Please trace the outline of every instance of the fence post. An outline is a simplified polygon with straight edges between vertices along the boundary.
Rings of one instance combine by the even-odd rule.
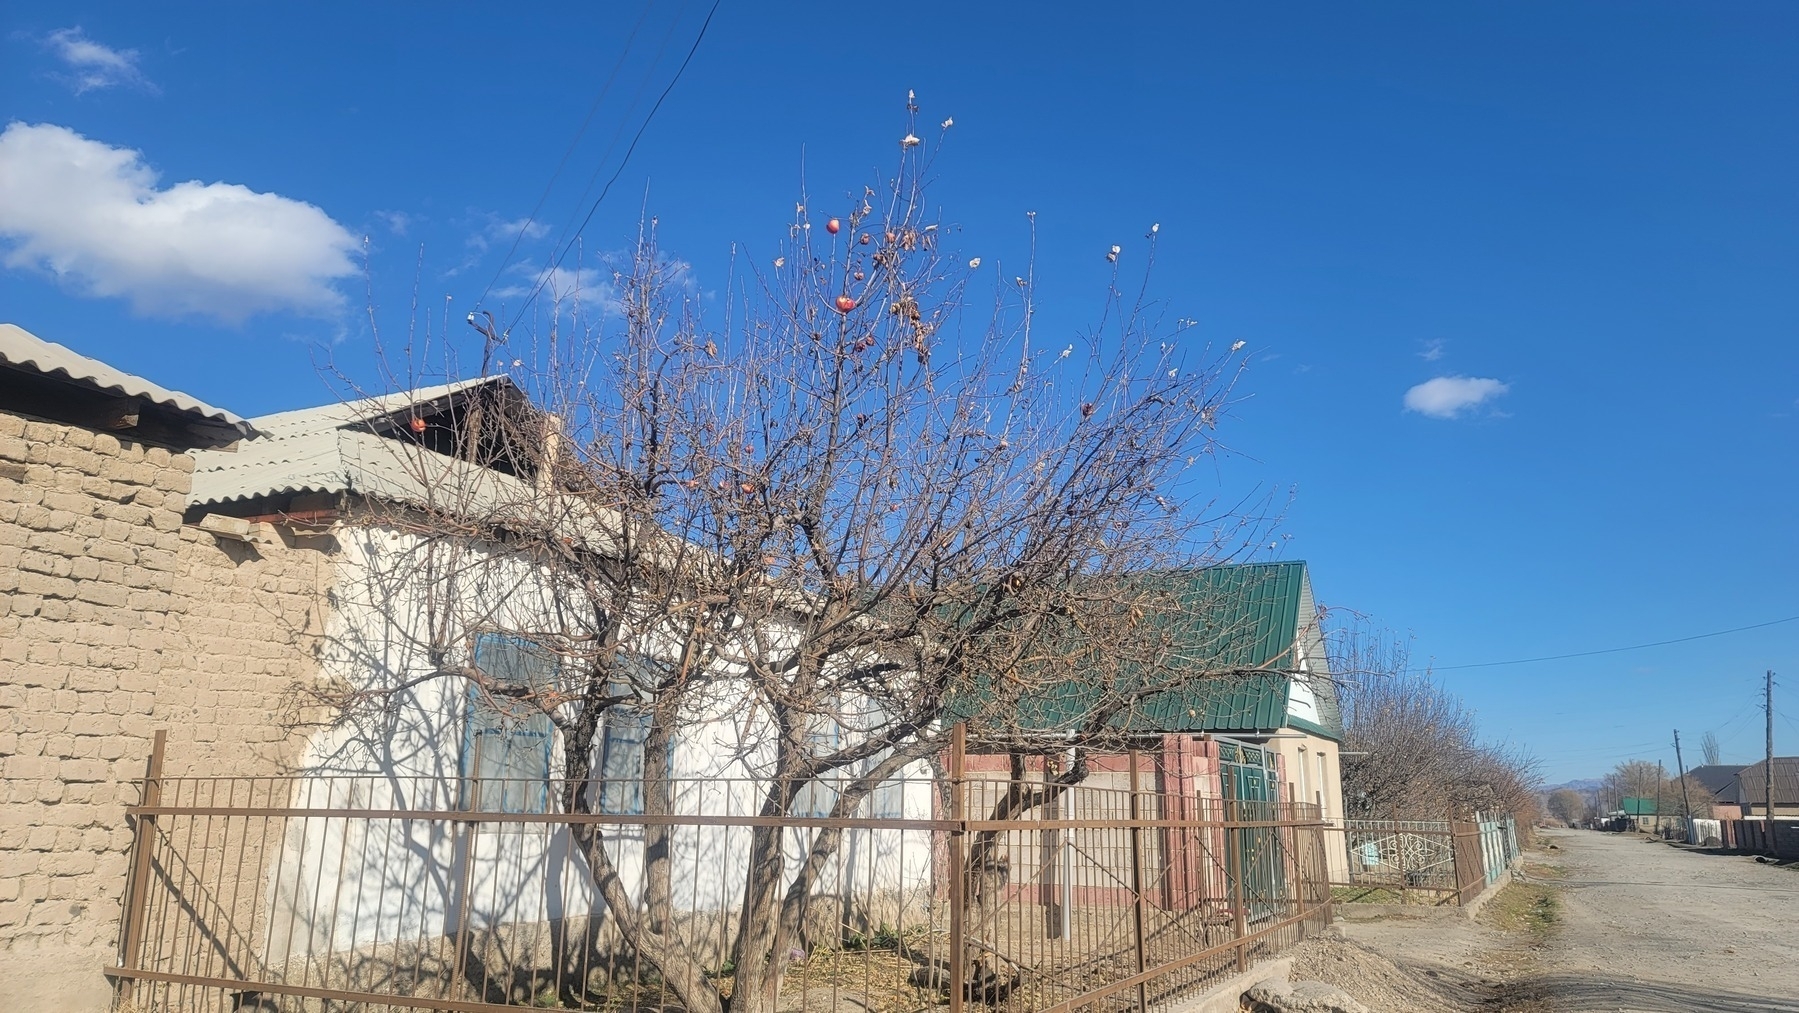
[[[1329,868],[1330,855],[1328,841],[1325,830],[1319,830],[1321,874],[1323,886],[1324,908],[1324,927],[1328,929],[1334,922],[1334,910],[1335,898]],[[1348,867],[1347,843],[1348,842],[1347,817],[1341,817],[1340,821],[1344,824],[1344,840],[1345,866]]]
[[[1403,905],[1409,902],[1409,893],[1410,881],[1406,857],[1406,843],[1396,814],[1398,810],[1392,810],[1393,817],[1390,822],[1393,834],[1400,875],[1400,903]]]
[[[1147,968],[1143,882],[1143,853],[1141,843],[1140,751],[1134,748],[1128,751],[1129,773],[1129,805],[1131,860],[1131,879],[1134,902],[1133,913],[1137,971],[1140,976]],[[1147,1013],[1146,981],[1139,981],[1136,988],[1139,1013]]]
[[[954,825],[950,831],[948,860],[950,897],[949,1013],[963,1013],[966,969],[964,946],[966,929],[964,911],[966,886],[965,882],[964,853],[966,828],[965,787],[966,724],[959,722],[952,729],[950,760],[951,821]]]
[[[1243,839],[1242,827],[1233,825],[1238,822],[1239,804],[1235,796],[1235,773],[1226,767],[1223,773],[1225,795],[1224,799],[1226,870],[1238,972],[1248,971],[1246,942],[1247,925],[1242,878],[1243,873],[1240,850]]]
[[[136,819],[132,849],[132,869],[124,913],[124,935],[120,963],[122,969],[137,970],[143,967],[142,951],[147,889],[155,838],[156,816],[149,814],[139,814]],[[140,798],[142,807],[160,806],[166,743],[166,730],[156,730],[154,734]],[[121,1002],[128,1002],[133,998],[135,979],[124,976],[118,985],[118,996]]]
[[[1300,807],[1290,807],[1283,821],[1278,803],[1275,812],[1276,819],[1289,824],[1275,829],[1277,840],[1285,840],[1283,850],[1289,855],[1293,873],[1290,884],[1299,917],[1298,928],[1300,939],[1305,940],[1310,935],[1312,907],[1309,884],[1315,881],[1320,866],[1324,862],[1322,821],[1316,830],[1311,830],[1303,846],[1299,821],[1302,817]],[[1328,872],[1324,877],[1328,887]]]
[[[460,896],[458,906],[455,951],[451,978],[447,984],[452,994],[463,989],[467,963],[469,918],[474,880],[475,853],[480,824],[477,820],[464,821],[465,833],[462,874],[459,878]],[[466,797],[464,812],[475,812],[481,809],[481,784],[480,775],[483,741],[483,737],[478,730],[473,736],[474,744],[469,772],[465,785]]]

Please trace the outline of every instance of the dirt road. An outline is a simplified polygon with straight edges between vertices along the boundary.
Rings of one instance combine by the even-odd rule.
[[[1559,923],[1535,952],[1535,965],[1504,991],[1514,1000],[1535,999],[1554,1010],[1715,1011],[1722,1013],[1799,1013],[1799,870],[1758,864],[1748,859],[1691,853],[1621,835],[1576,831],[1550,831],[1543,842],[1559,846],[1541,859],[1560,869]]]
[[[1348,990],[1376,1013],[1435,1013],[1446,1010],[1491,1013],[1613,1013],[1799,1013],[1799,868],[1778,868],[1746,859],[1685,852],[1634,837],[1579,831],[1549,831],[1527,859],[1525,882],[1494,900],[1477,920],[1409,921],[1397,918],[1342,926],[1343,938],[1317,940],[1302,946],[1295,977],[1318,977]]]

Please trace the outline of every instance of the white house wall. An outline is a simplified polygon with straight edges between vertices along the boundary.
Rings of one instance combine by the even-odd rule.
[[[289,821],[280,860],[270,877],[266,953],[296,956],[451,934],[461,919],[466,824],[451,821],[311,818]],[[467,685],[457,677],[427,678],[320,731],[309,741],[293,804],[306,807],[457,810]],[[427,547],[415,536],[382,527],[353,527],[339,533],[342,555],[322,670],[341,687],[372,692],[429,675],[435,669],[426,649],[432,593],[443,593],[446,578],[412,566]],[[564,827],[485,824],[475,836],[468,891],[468,924],[475,929],[604,914],[585,866]],[[743,701],[721,697],[683,726],[674,743],[676,812],[752,816],[761,806],[768,749],[746,748],[764,730],[742,727]],[[859,830],[848,832],[817,891],[826,895],[929,890],[932,842],[926,831]],[[551,599],[547,575],[514,556],[466,552],[456,562],[455,590],[465,615],[480,615],[485,626],[526,632],[543,627]],[[748,828],[680,827],[673,835],[674,904],[677,911],[724,911],[737,905],[747,876]],[[640,895],[644,860],[640,830],[609,830],[610,853],[632,897]],[[909,766],[900,809],[907,818],[930,818],[932,791],[927,764]],[[790,876],[810,846],[810,832],[791,832],[786,843]]]

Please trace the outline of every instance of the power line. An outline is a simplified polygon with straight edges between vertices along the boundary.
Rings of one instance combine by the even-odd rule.
[[[1749,700],[1730,718],[1718,726],[1708,731],[1721,736],[1731,731],[1737,723],[1748,717],[1752,709],[1759,709],[1758,702]]]
[[[618,167],[605,184],[575,231],[552,260],[507,326],[507,332],[518,323],[590,222],[593,216],[627,166],[633,153],[664,102],[683,76],[702,42],[722,0],[714,0],[691,47],[668,84],[658,96],[627,148]]]
[[[652,81],[662,64],[670,42],[682,22],[678,16],[670,21],[627,104],[615,130],[610,135],[579,195],[573,202],[575,208],[585,205],[623,138],[630,130],[641,102],[650,89]],[[573,220],[566,222],[549,245],[552,250],[560,250],[575,228]],[[555,268],[545,268],[542,277],[547,279]],[[564,250],[553,263],[558,263]],[[683,12],[687,3],[683,0]]]
[[[1682,643],[1728,635],[1799,621],[1799,615],[1757,624],[1649,643],[1540,657],[1448,666],[1434,666],[1435,672],[1505,666],[1576,658],[1631,651]]]
[[[626,61],[638,35],[649,15],[652,5],[646,2],[641,14],[626,39],[618,59],[592,103],[532,210],[521,222],[518,232],[490,281],[477,301],[477,305],[485,299],[510,263],[545,203],[600,107],[608,95]]]

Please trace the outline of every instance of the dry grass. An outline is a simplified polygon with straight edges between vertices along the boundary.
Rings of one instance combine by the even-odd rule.
[[[1481,913],[1481,921],[1506,932],[1527,934],[1535,943],[1544,940],[1557,928],[1560,920],[1560,902],[1556,889],[1550,885],[1534,882],[1515,882],[1503,887]]]
[[[1340,886],[1332,888],[1333,900],[1337,903],[1395,904],[1403,902],[1402,894],[1396,888],[1372,886]]]
[[[1441,907],[1452,906],[1455,902],[1455,895],[1451,892],[1416,889],[1404,889],[1394,886],[1364,885],[1360,886],[1333,886],[1332,893],[1334,902],[1340,904],[1388,904],[1427,907]]]
[[[941,993],[914,986],[912,976],[922,965],[897,948],[816,949],[790,967],[784,982],[782,1006],[815,1010],[824,1004],[813,1003],[808,993],[825,990],[836,1000],[827,1005],[851,1011],[860,1006],[874,1013],[907,1013],[947,1002]],[[931,953],[931,937],[921,930],[902,941],[907,950]]]

